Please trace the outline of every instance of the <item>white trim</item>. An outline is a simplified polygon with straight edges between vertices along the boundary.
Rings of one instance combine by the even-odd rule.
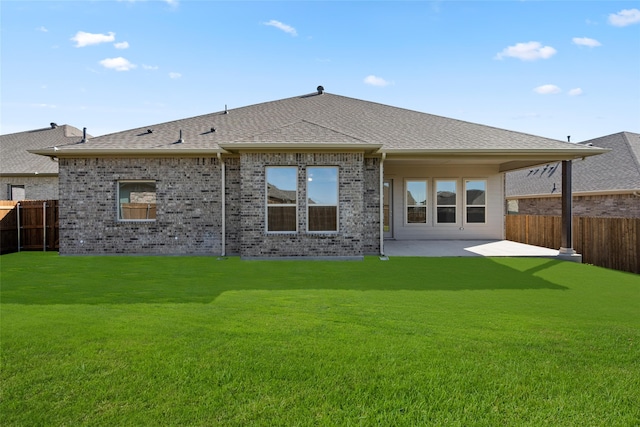
[[[144,180],[126,179],[124,180],[117,180],[116,183],[117,186],[116,191],[117,198],[116,199],[116,218],[117,222],[124,223],[129,223],[134,222],[138,223],[143,222],[149,223],[152,222],[156,222],[157,218],[157,180]],[[122,218],[122,211],[121,200],[120,196],[121,184],[126,184],[128,183],[153,184],[154,189],[154,193],[156,197],[156,218],[138,219],[126,219]],[[149,209],[149,206],[146,208]]]

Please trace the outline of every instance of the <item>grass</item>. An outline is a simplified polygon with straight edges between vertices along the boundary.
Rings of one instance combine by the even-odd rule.
[[[54,253],[32,252],[0,256],[1,274],[0,326],[1,362],[0,426],[60,425],[91,426],[132,425],[307,425],[590,426],[634,426],[640,424],[640,276],[579,264],[531,258],[391,258],[388,262],[368,257],[362,262],[280,261],[275,262],[197,257],[61,257]]]

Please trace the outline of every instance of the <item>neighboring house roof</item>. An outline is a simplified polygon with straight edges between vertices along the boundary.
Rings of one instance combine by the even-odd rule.
[[[640,191],[640,134],[628,132],[621,132],[585,141],[578,144],[584,146],[592,145],[610,149],[608,153],[593,157],[589,157],[582,160],[574,160],[572,166],[572,193],[606,193],[636,191]],[[551,163],[546,165],[509,173],[506,176],[506,197],[561,194],[562,163]]]
[[[40,150],[37,154],[75,157],[79,156],[132,154],[145,155],[201,155],[232,152],[245,149],[301,150],[342,150],[355,149],[369,152],[385,153],[389,156],[440,156],[444,158],[467,156],[469,162],[482,162],[477,155],[492,156],[490,163],[500,163],[507,169],[542,163],[550,158],[571,158],[600,154],[600,149],[462,121],[332,94],[325,93],[320,90],[316,93],[274,101],[128,130],[90,139],[87,143],[61,146],[55,150]],[[514,154],[522,157],[517,163]]]
[[[58,175],[58,164],[45,157],[30,153],[28,150],[35,150],[60,145],[64,145],[81,141],[83,136],[83,131],[68,125],[59,126],[52,122],[51,127],[10,134],[0,135],[0,175],[5,176],[48,175]]]

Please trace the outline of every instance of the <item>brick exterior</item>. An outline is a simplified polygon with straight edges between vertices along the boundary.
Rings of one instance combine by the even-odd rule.
[[[363,153],[247,153],[240,156],[225,158],[226,254],[247,257],[350,257],[379,252],[379,159],[365,159]],[[60,189],[60,253],[66,255],[95,254],[151,254],[164,255],[185,254],[220,255],[222,251],[222,229],[221,164],[217,158],[105,158],[69,159],[61,158],[59,171]],[[298,166],[298,232],[285,234],[267,233],[265,226],[265,166]],[[306,167],[313,166],[339,166],[339,231],[335,233],[307,233],[306,202]],[[123,180],[150,180],[156,183],[156,221],[118,221],[117,183]]]
[[[612,195],[573,196],[573,215],[585,217],[611,217],[640,218],[640,197],[629,194],[616,194]],[[543,197],[539,198],[523,198],[518,200],[518,213],[525,215],[561,215],[561,198],[557,197]]]
[[[25,189],[25,196],[26,200],[53,200],[58,199],[59,195],[58,184],[58,176],[52,176],[42,177],[44,176],[34,177],[21,176],[17,177],[0,177],[0,188],[2,188],[4,192],[1,198],[8,198],[8,185],[23,185]]]
[[[63,159],[59,163],[60,195],[60,254],[71,254],[217,254],[221,252],[221,227],[220,166],[217,158],[111,158]],[[117,189],[119,180],[152,180],[156,181],[157,219],[151,222],[117,220]]]
[[[377,227],[376,223],[370,224],[366,222],[374,215],[366,209],[370,206],[364,202],[365,192],[378,194],[379,190],[371,189],[372,183],[365,183],[366,178],[374,178],[375,173],[365,172],[365,161],[362,153],[249,153],[241,155],[241,181],[242,221],[241,254],[246,257],[295,257],[299,256],[342,257],[363,256],[367,249],[374,246],[366,238],[372,234],[371,227]],[[306,166],[339,166],[339,231],[335,233],[316,233],[307,231],[306,200]],[[265,170],[266,166],[296,166],[298,170],[298,231],[293,233],[268,233],[265,228],[265,199],[266,195]],[[379,206],[374,208],[378,212]]]

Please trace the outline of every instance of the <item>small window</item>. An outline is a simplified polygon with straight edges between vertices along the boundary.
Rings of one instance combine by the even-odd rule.
[[[454,180],[436,180],[436,222],[439,224],[456,224],[457,193],[457,182]]]
[[[152,221],[156,219],[156,185],[155,181],[120,181],[118,184],[118,219],[124,221]]]
[[[486,223],[486,190],[487,184],[485,180],[465,180],[466,208],[466,223]]]
[[[406,182],[406,220],[407,224],[427,224],[427,183],[424,179],[419,181],[411,180]]]
[[[297,231],[297,167],[266,167],[266,179],[267,231],[270,232],[293,232]]]
[[[21,201],[26,199],[26,195],[25,186],[23,185],[9,185],[9,199],[15,201]]]
[[[308,226],[308,231],[313,232],[334,232],[338,231],[338,167],[307,167],[307,174]]]

